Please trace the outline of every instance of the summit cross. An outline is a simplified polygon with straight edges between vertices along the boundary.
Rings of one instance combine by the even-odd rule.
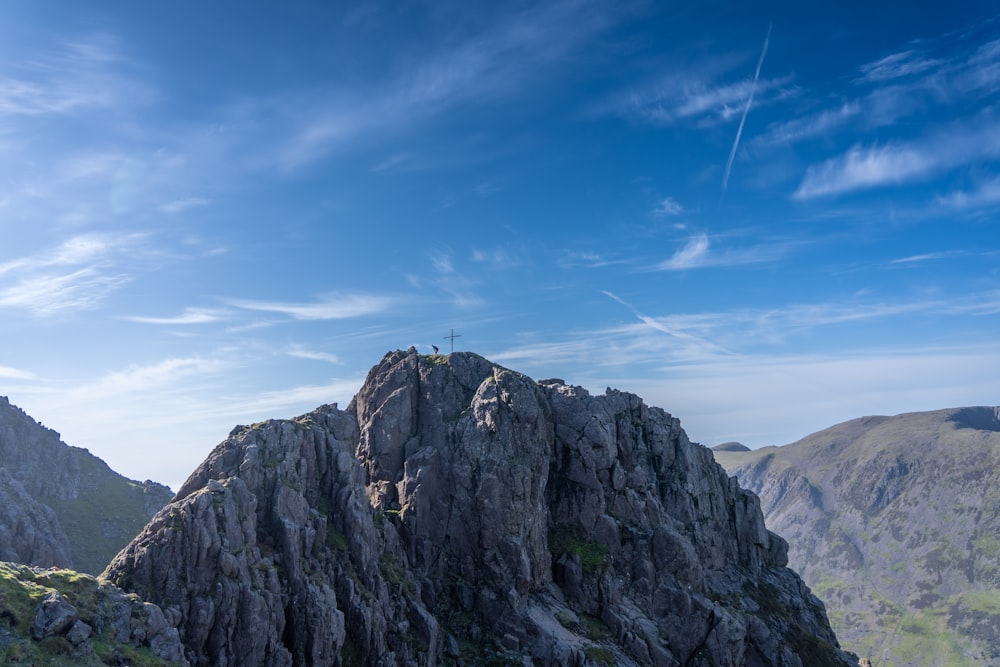
[[[454,351],[454,339],[462,336],[459,334],[454,334],[454,330],[452,327],[450,336],[445,336],[446,339],[450,339],[451,343],[451,353],[455,352]]]

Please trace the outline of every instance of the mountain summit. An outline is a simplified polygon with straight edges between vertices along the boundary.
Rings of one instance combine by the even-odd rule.
[[[386,354],[346,410],[330,404],[298,418],[237,427],[189,478],[175,497],[110,564],[106,576],[180,619],[179,631],[191,664],[260,666],[441,664],[843,666],[858,663],[840,650],[821,604],[786,565],[786,542],[766,529],[756,496],[744,491],[715,464],[710,451],[689,441],[677,419],[631,394],[610,390],[600,397],[556,379],[536,381],[470,353],[420,355],[413,349]]]

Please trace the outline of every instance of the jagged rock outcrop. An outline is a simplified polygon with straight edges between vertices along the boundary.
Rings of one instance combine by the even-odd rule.
[[[67,570],[43,569],[0,561],[0,664],[11,665],[66,667],[96,667],[140,664],[155,667],[171,665],[182,667],[188,664],[176,629],[168,622],[161,609],[94,577]]]
[[[1000,667],[1000,407],[971,407],[857,419],[817,432],[793,444],[741,453],[715,451],[716,459],[747,488],[759,494],[768,526],[788,539],[790,564],[827,603],[833,625],[845,646],[877,665],[891,667]]]
[[[786,565],[787,544],[765,528],[757,499],[728,478],[707,449],[690,443],[676,419],[633,395],[611,390],[599,397],[555,379],[538,382],[469,353],[422,356],[413,349],[386,354],[345,411],[332,404],[296,419],[236,428],[183,485],[177,495],[113,561],[105,576],[174,614],[192,665],[290,666],[295,665],[464,665],[486,663],[557,665],[850,665],[858,662],[839,650],[821,604]]]
[[[42,566],[72,567],[93,574],[101,572],[114,555],[138,533],[153,515],[171,499],[172,494],[167,487],[150,481],[136,482],[119,475],[87,450],[69,446],[62,442],[58,433],[39,424],[0,395],[0,502],[0,524],[0,558]]]

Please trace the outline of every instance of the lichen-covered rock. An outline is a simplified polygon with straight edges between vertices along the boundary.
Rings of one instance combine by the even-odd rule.
[[[92,576],[65,569],[44,569],[0,561],[0,663],[7,665],[37,665],[99,667],[109,665],[140,664],[152,667],[187,666],[177,629],[168,623],[159,608]]]
[[[426,665],[477,664],[491,660],[542,665],[849,665],[857,662],[839,650],[821,604],[785,565],[788,545],[765,529],[756,497],[741,490],[713,461],[710,451],[689,442],[676,419],[630,394],[609,390],[601,397],[554,380],[538,382],[470,353],[422,356],[412,349],[388,354],[373,370],[346,411],[327,405],[299,418],[236,428],[147,527],[109,566],[106,576],[177,615],[188,660],[195,665]]]
[[[31,628],[31,635],[33,639],[40,640],[50,636],[65,634],[79,619],[79,612],[57,591],[52,591],[47,594],[38,607]]]

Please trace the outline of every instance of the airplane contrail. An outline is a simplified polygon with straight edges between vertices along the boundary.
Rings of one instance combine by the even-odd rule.
[[[747,116],[753,100],[762,65],[768,48],[770,36],[773,24],[769,23],[769,27],[764,42],[762,50],[757,65],[751,88],[750,94],[744,109],[726,166],[722,185],[723,193],[727,189],[729,177],[740,139]]]

